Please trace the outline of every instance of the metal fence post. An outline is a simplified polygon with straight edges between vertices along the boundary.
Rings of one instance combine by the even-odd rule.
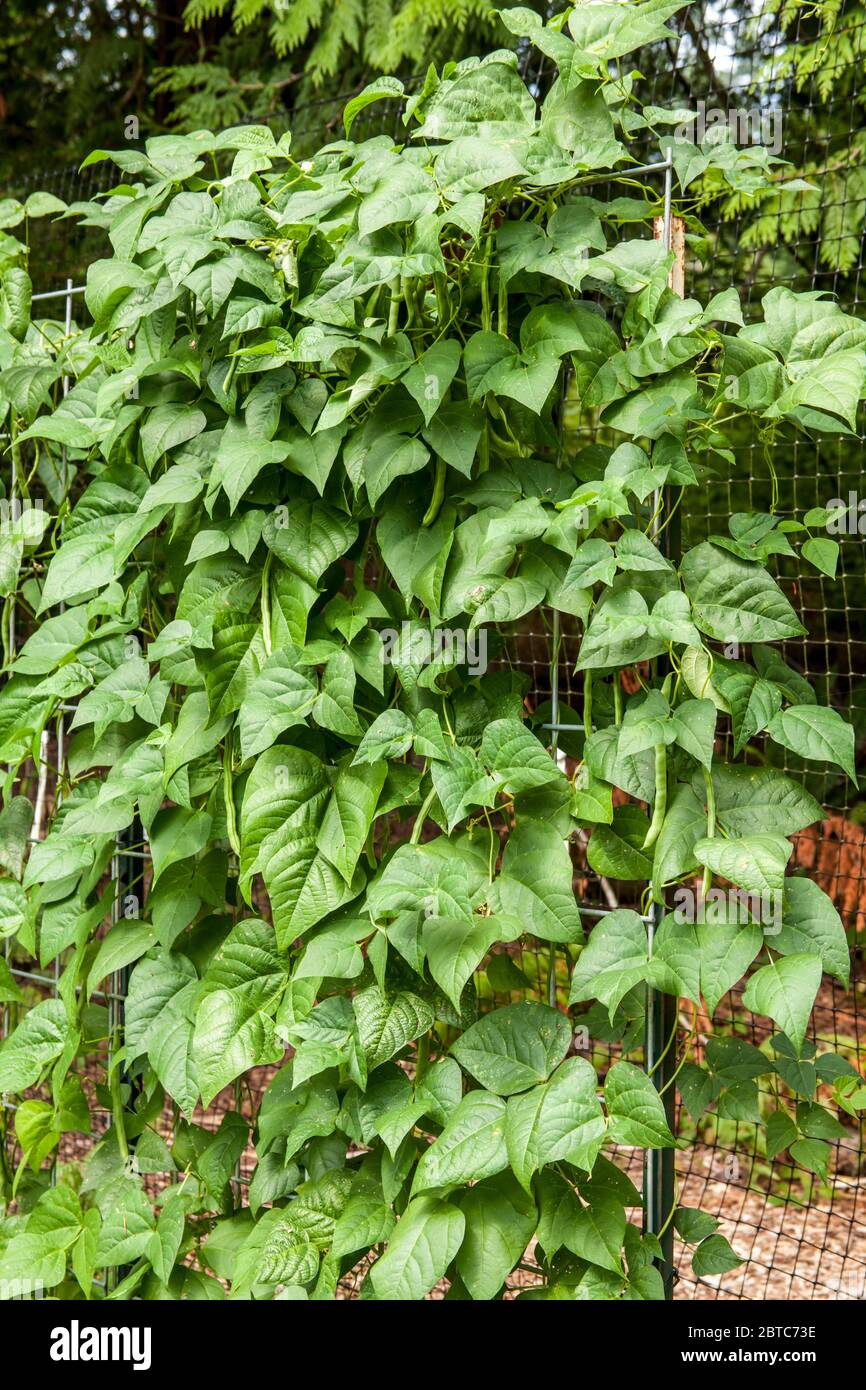
[[[649,1150],[644,1156],[644,1230],[658,1238],[662,1253],[656,1263],[663,1280],[666,1299],[672,1298],[674,1279],[674,1233],[673,1218],[676,1190],[675,1149]],[[646,1003],[645,1046],[645,1067],[662,1098],[668,1126],[675,1133],[675,1093],[673,1083],[676,1058],[675,1042],[679,1002],[675,997],[648,987]],[[676,293],[682,295],[684,262],[681,220],[672,217],[672,156],[669,148],[666,161],[663,217],[655,222],[655,236],[667,249],[676,251],[669,283]],[[679,517],[666,487],[653,494],[656,540],[668,558],[678,561],[680,545]],[[648,955],[652,956],[655,930],[665,913],[664,904],[654,903],[648,928]]]

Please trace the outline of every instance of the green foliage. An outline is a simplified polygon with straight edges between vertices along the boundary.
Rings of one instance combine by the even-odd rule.
[[[204,124],[215,126],[245,119],[266,120],[282,128],[288,121],[288,107],[310,107],[317,122],[339,117],[339,107],[326,111],[320,105],[323,95],[350,90],[376,72],[414,77],[433,63],[441,66],[475,52],[491,52],[513,42],[492,0],[441,0],[433,6],[420,0],[345,0],[336,6],[320,0],[190,0],[183,12],[185,29],[200,38],[197,62],[158,67],[154,74],[154,92],[171,98],[170,124],[185,131]],[[224,30],[216,46],[209,37],[215,23]],[[547,7],[534,5],[542,14]]]
[[[0,745],[11,791],[66,701],[78,700],[58,804],[29,855],[21,795],[4,810],[0,927],[23,957],[62,962],[60,997],[32,1006],[0,1049],[0,1090],[39,1090],[15,1124],[28,1198],[1,1228],[0,1278],[35,1269],[48,1287],[89,1292],[96,1268],[124,1266],[137,1297],[333,1298],[339,1279],[360,1265],[363,1298],[421,1299],[447,1279],[453,1295],[498,1299],[535,1235],[539,1298],[658,1298],[657,1242],[634,1224],[639,1194],[603,1153],[607,1145],[667,1149],[676,1143],[653,1080],[626,1054],[601,1077],[574,1049],[570,1014],[530,996],[488,1008],[494,988],[523,989],[508,946],[539,939],[570,979],[570,1000],[619,1043],[635,1035],[649,986],[713,1006],[754,965],[747,998],[780,1028],[770,1053],[718,1034],[700,1065],[683,1060],[682,1090],[691,1113],[742,1102],[742,1085],[770,1072],[812,1107],[807,1077],[836,1086],[842,1108],[860,1104],[846,1063],[817,1055],[805,1032],[823,968],[843,971],[839,920],[821,890],[785,876],[789,838],[821,814],[803,788],[761,761],[760,735],[854,774],[851,733],[768,646],[804,631],[769,567],[787,537],[773,516],[741,515],[674,566],[662,551],[665,526],[680,493],[730,469],[726,422],[744,412],[764,437],[849,425],[866,377],[862,326],[824,298],[774,289],[748,329],[730,293],[705,306],[668,288],[672,257],[650,234],[659,194],[603,200],[597,175],[628,168],[630,138],[657,135],[608,66],[664,34],[675,0],[582,5],[565,25],[516,9],[507,20],[553,58],[561,75],[539,109],[509,52],[455,65],[406,102],[406,141],[351,141],[353,114],[394,87],[378,83],[346,110],[347,134],[302,163],[263,125],[159,138],[109,155],[124,176],[109,198],[78,210],[107,231],[112,251],[87,274],[87,329],[28,321],[26,273],[12,249],[3,263],[1,404],[18,498],[46,495],[45,532],[3,531],[2,573],[28,629],[0,692]],[[579,624],[585,737],[579,770],[568,777],[515,669],[473,662],[472,644],[542,604]],[[710,893],[689,921],[670,912],[651,947],[643,915],[623,909],[583,934],[568,845],[579,832],[599,873],[647,885],[644,903],[718,873],[749,897],[745,922],[718,916]],[[45,1166],[65,1129],[89,1126],[78,1078],[109,1026],[95,989],[120,967],[131,967],[124,1047],[99,1086],[113,1122],[86,1162],[83,1188],[50,1187]],[[106,873],[118,832],[144,829],[153,861],[144,914],[106,926]],[[256,1113],[239,1104],[214,1133],[195,1122],[196,1110],[261,1066],[278,1066]],[[708,1221],[678,1213],[698,1271],[721,1274],[738,1259]],[[784,1142],[815,1166],[831,1115],[791,1105]],[[768,166],[725,149],[699,152],[728,187],[765,178]],[[596,444],[572,457],[562,442],[562,397],[596,433]],[[238,1208],[231,1174],[250,1143],[256,1154],[249,1209]],[[715,730],[734,717],[744,757],[730,766],[714,755]],[[142,1182],[155,1170],[168,1177],[156,1212]],[[620,673],[639,664],[640,692],[626,699]],[[765,896],[782,903],[781,931],[761,916]],[[167,1099],[175,1106],[168,1140],[159,1125]]]
[[[814,243],[823,266],[844,276],[855,274],[861,251],[866,203],[866,147],[857,117],[863,102],[864,38],[865,7],[853,0],[819,0],[805,12],[798,0],[767,0],[748,30],[758,61],[754,66],[753,92],[766,110],[774,104],[767,92],[784,92],[781,118],[784,123],[784,149],[795,177],[757,191],[754,197],[726,194],[715,204],[723,222],[735,219],[739,224],[738,245],[758,265],[770,247],[791,247],[796,263],[799,242]],[[701,181],[696,191],[702,208],[719,195],[710,182]],[[812,154],[819,128],[820,154]]]

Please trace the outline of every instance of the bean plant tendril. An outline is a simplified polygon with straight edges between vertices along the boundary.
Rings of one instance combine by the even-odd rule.
[[[771,743],[855,779],[853,729],[785,662],[779,643],[807,632],[773,570],[780,554],[832,572],[826,517],[784,522],[770,512],[732,515],[728,529],[669,559],[670,517],[736,465],[726,422],[762,441],[826,431],[851,434],[866,375],[866,326],[825,295],[771,287],[747,327],[735,285],[703,303],[670,287],[675,256],[658,234],[664,179],[628,171],[667,162],[689,260],[703,236],[690,188],[697,172],[742,197],[785,184],[785,164],[762,147],[680,139],[681,117],[640,103],[637,49],[662,38],[683,0],[589,3],[545,24],[530,10],[503,9],[516,48],[434,70],[404,99],[403,134],[352,141],[358,112],[403,90],[395,78],[374,82],[346,105],[342,136],[302,163],[265,125],[170,136],[89,157],[119,169],[108,196],[71,208],[36,193],[0,241],[0,411],[7,506],[0,549],[5,661],[0,701],[2,1001],[15,1025],[0,1048],[0,1089],[7,1099],[0,1279],[28,1276],[64,1297],[92,1296],[107,1270],[116,1298],[342,1298],[348,1280],[366,1298],[660,1299],[659,1238],[641,1229],[640,1152],[676,1146],[662,1098],[640,1057],[640,1023],[649,989],[678,998],[689,1025],[660,1039],[690,1114],[723,1102],[752,1113],[758,1075],[777,1087],[766,1140],[818,1170],[840,1108],[854,1114],[863,1085],[848,1062],[805,1041],[822,974],[848,982],[846,936],[832,901],[810,880],[787,872],[794,835],[822,818],[818,801],[764,756]],[[29,218],[73,215],[106,234],[70,328],[32,304],[26,245]],[[584,699],[560,745],[507,652],[507,634],[540,607],[573,635]],[[724,1274],[740,1262],[710,1214],[681,1206],[663,1215],[692,1249],[695,1273]],[[766,1047],[702,1031],[728,989],[747,977],[744,1005],[766,1021]],[[144,857],[137,908],[113,912],[108,872],[120,836]],[[591,916],[573,891],[576,854],[628,903]],[[581,1020],[608,1030],[612,1058],[599,1072],[575,1038]],[[518,53],[537,47],[554,73],[543,101],[524,80]],[[25,960],[60,978],[55,997],[22,991],[14,965]],[[128,970],[122,1042],[108,1022],[108,980]],[[537,942],[546,966],[537,999],[518,965],[521,942]],[[820,1099],[798,1104],[787,1082],[798,1065],[815,1068]],[[47,761],[59,779],[33,823],[38,767]],[[89,1136],[86,1158],[51,1167],[68,1134]],[[260,1105],[245,1075],[271,1068]],[[225,1092],[218,1129],[201,1116]]]

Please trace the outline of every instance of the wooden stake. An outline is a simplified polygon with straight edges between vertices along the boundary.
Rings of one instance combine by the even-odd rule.
[[[680,298],[685,296],[685,226],[684,221],[681,217],[673,216],[671,223],[671,248],[674,253],[674,260],[669,279],[669,285]],[[656,217],[653,223],[654,240],[664,241],[664,218]]]

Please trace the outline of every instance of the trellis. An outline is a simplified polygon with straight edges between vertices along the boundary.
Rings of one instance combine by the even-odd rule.
[[[855,715],[866,708],[866,703],[854,680],[865,669],[866,641],[855,615],[864,611],[862,577],[856,551],[858,536],[843,545],[843,555],[852,561],[835,585],[823,579],[804,599],[804,611],[823,626],[823,639],[807,638],[802,644],[802,666],[806,673],[827,678],[831,672],[834,620],[843,619],[848,632],[841,645],[848,658],[848,705]],[[862,476],[858,458],[831,440],[795,444],[793,490],[788,510],[793,513],[827,500],[820,492],[821,476],[813,464],[830,465],[826,475],[841,495]],[[546,725],[555,751],[559,735],[574,727],[561,719],[563,696],[580,692],[571,688],[568,636],[561,631],[559,617],[554,613],[549,631],[529,636],[541,642],[542,656],[514,660],[536,675],[534,694],[540,700],[549,693],[552,711]],[[722,502],[708,493],[706,511],[682,518],[686,546],[702,538],[717,515],[736,510],[741,497],[744,505],[762,507],[767,495],[759,446],[750,439],[737,450],[745,465],[742,475],[726,482]],[[646,1229],[662,1235],[668,1288],[671,1284],[674,1263],[672,1227],[669,1220],[674,1200],[676,1155],[665,1151],[648,1155],[645,1179]],[[859,1254],[855,1250],[860,1232],[866,1233],[866,1219],[857,1209],[856,1193],[845,1240],[848,1269],[841,1266],[835,1291],[830,1281],[837,1276],[821,1269],[807,1284],[814,1296],[862,1296],[866,1266],[866,1239]],[[660,995],[648,1011],[646,1064],[670,1105],[674,1094],[669,1085],[672,1052],[664,1047],[677,1019],[673,1002]],[[119,842],[111,864],[112,915],[115,922],[123,913],[123,899],[147,858],[147,845]],[[695,1161],[698,1149],[708,1150],[710,1158],[732,1156],[741,1149],[741,1126],[738,1122],[733,1140],[715,1134],[711,1144],[694,1145],[679,1163],[679,1176],[684,1185],[694,1180],[710,1184]],[[802,265],[787,278],[798,287],[835,288],[841,278],[821,268],[817,236],[804,227],[801,244],[812,257],[811,275]],[[107,983],[103,997],[109,1008],[112,1040],[120,1023],[125,982],[121,971]],[[63,301],[67,333],[72,329],[73,305],[83,288],[67,279],[66,288],[34,295],[36,301]],[[630,170],[628,176],[654,177],[666,169],[664,244],[671,245],[669,162],[665,161]],[[60,967],[56,960],[53,975],[11,964],[12,973],[43,991],[57,990]],[[837,1041],[844,1025],[834,997],[819,1017],[817,1028]],[[730,258],[718,257],[701,275],[713,290],[731,282]],[[300,125],[317,134],[327,114],[339,106],[339,98],[303,114]],[[669,68],[669,93],[672,101],[688,81],[687,63],[675,61]],[[68,706],[60,709],[56,730],[58,774],[62,770]],[[725,13],[704,36],[724,46],[730,35],[730,17]],[[779,280],[776,264],[760,266],[747,285],[750,301],[762,279]],[[795,1217],[803,1203],[790,1193],[780,1201],[780,1210]],[[834,804],[836,787],[829,784],[824,799],[847,821],[848,802]],[[862,308],[859,285],[862,260],[862,240],[851,309]],[[749,1176],[742,1180],[732,1173],[727,1182],[747,1194],[755,1191]],[[864,910],[859,899],[848,915],[854,929],[864,924]],[[379,110],[364,119],[363,125],[393,121],[394,113]],[[862,834],[851,842],[860,857],[860,873],[846,876],[864,882]],[[582,914],[593,921],[604,914],[606,907],[580,904]],[[808,120],[820,119],[821,103],[810,96]],[[772,1191],[763,1194],[762,1221],[771,1211]],[[753,72],[747,72],[741,83],[743,90],[753,91]],[[668,528],[668,542],[674,559],[681,549]],[[678,55],[687,50],[690,42],[685,29],[679,40]],[[738,57],[742,24],[737,20],[734,50]],[[752,1026],[734,1018],[732,1024],[750,1035]],[[860,1044],[859,1023],[855,1013],[853,1043]],[[836,1193],[833,1186],[827,1223],[828,1230]],[[772,1257],[769,1265],[759,1262],[769,1278],[774,1267]],[[550,971],[550,989],[556,998],[555,972]],[[718,224],[719,245],[724,245],[725,228]],[[651,933],[656,914],[644,914]],[[797,776],[802,769],[786,764],[786,769]],[[823,833],[816,847],[829,843]],[[704,1284],[700,1292],[713,1292],[712,1286]],[[856,130],[852,108],[850,132]],[[814,1247],[825,1255],[829,1246]],[[684,1286],[691,1276],[680,1274]],[[815,663],[820,650],[824,664]]]

